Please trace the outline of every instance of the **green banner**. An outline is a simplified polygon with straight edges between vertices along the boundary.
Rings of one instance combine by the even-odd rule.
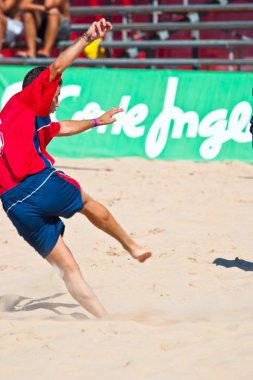
[[[54,139],[49,148],[51,154],[61,157],[110,157],[137,156],[153,159],[174,159],[203,161],[208,160],[232,160],[253,161],[253,152],[251,146],[251,136],[249,132],[249,121],[252,114],[251,97],[253,74],[249,73],[155,70],[76,68],[70,68],[64,74],[60,100],[61,105],[52,119],[57,120],[73,119],[77,120],[97,117],[110,108],[120,105],[125,111],[117,116],[117,121],[109,126],[102,126],[82,134],[70,137]],[[1,109],[11,95],[21,89],[21,81],[31,67],[0,67],[0,93]]]

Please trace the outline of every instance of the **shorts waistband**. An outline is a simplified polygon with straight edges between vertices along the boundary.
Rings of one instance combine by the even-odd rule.
[[[8,200],[7,199],[11,196],[15,196],[16,193],[20,193],[20,191],[26,187],[31,185],[31,183],[34,187],[33,193],[34,192],[36,192],[49,178],[56,170],[55,168],[47,168],[47,169],[29,176],[24,179],[21,183],[3,193],[1,196],[2,201]]]

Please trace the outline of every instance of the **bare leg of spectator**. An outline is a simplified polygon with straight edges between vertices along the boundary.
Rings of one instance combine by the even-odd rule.
[[[22,57],[36,57],[36,40],[38,24],[39,20],[38,19],[39,15],[36,14],[36,12],[30,12],[28,11],[23,13],[23,19],[25,32],[25,36],[27,47],[27,51],[21,51],[17,52],[17,56]]]
[[[60,25],[61,19],[61,15],[58,9],[59,8],[51,8],[47,15],[47,22],[44,40],[44,44],[43,48],[38,51],[38,56],[43,56],[48,57],[50,56],[57,37],[58,31]]]
[[[2,53],[3,43],[6,32],[7,23],[7,19],[4,14],[3,14],[1,10],[0,11],[0,57],[2,57]]]

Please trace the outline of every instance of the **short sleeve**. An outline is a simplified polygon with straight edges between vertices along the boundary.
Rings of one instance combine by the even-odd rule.
[[[21,102],[26,104],[37,116],[45,117],[49,115],[50,111],[50,108],[58,86],[59,86],[61,79],[61,74],[53,80],[54,81],[49,82],[50,74],[50,66],[43,71],[41,73],[33,82],[22,90],[18,95]]]
[[[58,133],[60,129],[60,123],[56,122],[52,122],[47,126],[38,130],[39,138],[41,143],[45,148],[49,143]]]
[[[56,136],[60,130],[61,126],[59,122],[52,122],[51,125],[51,130],[52,138]]]

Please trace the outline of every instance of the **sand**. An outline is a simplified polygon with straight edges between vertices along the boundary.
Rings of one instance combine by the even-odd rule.
[[[106,319],[96,320],[77,304],[67,292],[62,281],[54,270],[20,238],[1,209],[0,240],[0,378],[6,380],[41,379],[82,380],[187,380],[249,380],[253,378],[253,251],[253,167],[245,163],[206,163],[151,161],[134,158],[103,160],[80,160],[58,159],[57,166],[78,180],[87,192],[108,207],[124,227],[137,241],[153,251],[153,257],[143,264],[133,261],[117,242],[94,227],[79,214],[66,222],[65,241],[71,248],[86,278],[110,314]]]

